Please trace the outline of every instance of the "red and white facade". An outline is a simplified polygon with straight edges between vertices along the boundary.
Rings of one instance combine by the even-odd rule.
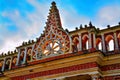
[[[90,77],[89,80],[100,80],[98,79],[105,80],[119,80],[120,78],[120,24],[117,25],[112,27],[109,26],[105,29],[100,30],[94,26],[93,26],[91,22],[87,25],[83,26],[81,24],[80,28],[76,28],[76,30],[72,31],[65,30],[62,28],[62,24],[60,18],[59,11],[56,6],[55,2],[53,2],[51,7],[50,10],[45,29],[38,39],[37,37],[36,41],[32,40],[28,42],[24,42],[21,46],[17,47],[17,51],[7,53],[9,54],[7,55],[1,55],[0,62],[0,66],[1,74],[2,78],[6,77],[12,80],[26,80],[33,79],[37,80],[37,78],[42,79],[50,79],[67,80],[67,76],[68,77],[79,75],[84,75],[87,77]],[[25,73],[21,73],[21,71],[26,71]],[[83,79],[84,80],[86,78],[81,78],[81,80]],[[51,66],[53,67],[49,67],[49,65]]]

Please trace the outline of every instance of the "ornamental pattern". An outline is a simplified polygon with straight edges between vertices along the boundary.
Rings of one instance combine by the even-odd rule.
[[[51,25],[50,29],[46,30],[45,35],[40,38],[40,42],[38,44],[36,50],[35,48],[36,53],[39,53],[36,55],[39,55],[39,57],[42,56],[54,55],[58,54],[62,54],[66,53],[70,51],[70,41],[68,36],[66,32],[60,29],[55,28],[52,26]]]
[[[44,56],[44,57],[57,55],[60,54],[64,54],[70,52],[71,47],[69,46],[71,45],[70,38],[67,32],[64,31],[62,27],[60,18],[58,9],[57,8],[55,2],[53,2],[50,10],[48,18],[46,24],[45,30],[44,32],[40,37],[35,46],[34,52],[35,52],[34,58],[35,57],[40,58]]]

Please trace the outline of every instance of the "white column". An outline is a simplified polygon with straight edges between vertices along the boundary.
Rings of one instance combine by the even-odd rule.
[[[18,49],[18,53],[16,65],[20,64],[19,63],[20,57],[20,49]]]
[[[89,33],[89,41],[88,44],[89,42],[88,47],[90,50],[92,47],[91,35],[90,31]]]
[[[115,42],[114,40],[115,44],[115,50],[119,50],[118,42],[117,37],[115,31],[114,33],[114,38]]]
[[[102,48],[103,52],[106,52],[106,49],[105,45],[106,47],[105,43],[104,34],[101,34],[102,38],[102,46],[103,50]]]
[[[5,66],[6,58],[4,58],[4,61],[2,66],[2,70],[0,71],[4,71],[5,70]]]
[[[77,50],[82,51],[82,39],[81,34],[82,33],[78,34],[79,38],[79,49]]]
[[[35,43],[32,47],[31,54],[31,61],[33,61],[32,57],[34,56],[32,54],[34,49]]]
[[[94,39],[93,45],[94,43],[94,47],[96,50],[96,37],[94,32],[93,37],[93,41]]]
[[[24,55],[23,64],[26,62],[27,50],[26,46],[25,48]]]
[[[10,65],[9,66],[9,70],[10,70],[12,66],[13,56],[11,56]]]
[[[36,59],[38,59],[38,47],[35,53],[36,55]]]

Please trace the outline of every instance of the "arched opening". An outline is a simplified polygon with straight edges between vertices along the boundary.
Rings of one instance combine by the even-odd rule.
[[[9,70],[10,64],[10,59],[7,59],[5,63],[5,70]]]
[[[107,51],[113,51],[115,46],[114,44],[114,40],[112,35],[108,35],[105,40],[106,40],[106,45]]]
[[[120,34],[119,32],[117,39],[118,37],[118,43],[120,49]]]
[[[108,51],[113,51],[114,49],[114,41],[112,40],[110,40],[108,46],[109,44],[109,48]]]
[[[89,49],[88,36],[89,35],[84,35],[82,38],[82,49],[84,50],[88,50]]]
[[[73,50],[73,52],[77,52],[79,48],[79,41],[77,37],[76,36],[73,40],[73,46],[72,44]]]
[[[26,57],[27,62],[31,61],[32,57],[31,50],[30,48],[27,52],[27,59]]]
[[[32,61],[37,60],[36,56],[36,52],[34,50],[31,55],[32,57]]]
[[[102,43],[100,38],[97,38],[96,41],[97,50],[101,50],[102,52]]]
[[[22,51],[20,57],[20,61],[19,59],[20,63],[21,64],[22,64],[24,60],[24,51]]]
[[[38,54],[37,52],[37,59],[41,59],[42,57],[42,52],[40,46],[37,50]],[[46,49],[43,53],[47,56],[49,54],[45,53]]]
[[[98,45],[98,50],[101,50],[102,52],[102,45],[101,41]]]
[[[3,61],[0,61],[0,71],[2,71]]]
[[[17,57],[14,57],[12,61],[12,66],[15,66],[17,61]]]
[[[88,39],[86,42],[86,49],[89,49],[88,44],[89,46],[88,41]]]

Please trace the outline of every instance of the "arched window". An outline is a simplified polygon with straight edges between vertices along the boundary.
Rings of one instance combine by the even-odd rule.
[[[90,48],[88,46],[88,39],[86,42],[86,49]]]
[[[79,42],[78,37],[75,37],[73,40],[73,52],[77,52],[79,48]]]
[[[98,50],[102,50],[102,44],[101,41],[98,45]]]
[[[20,57],[20,64],[22,64],[24,59],[24,51],[22,51]]]
[[[120,32],[118,35],[118,44],[120,48]]]
[[[9,70],[10,64],[10,59],[7,59],[5,63],[5,70]]]
[[[105,40],[106,40],[106,43],[107,51],[113,51],[114,50],[114,46],[115,46],[114,44],[114,40],[112,35],[108,35]]]
[[[0,72],[2,70],[3,62],[4,61],[0,61]]]
[[[16,66],[15,65],[17,61],[17,56],[13,58],[12,62],[12,66]]]
[[[31,50],[30,48],[27,52],[27,62],[31,61],[32,57]]]
[[[102,50],[102,43],[100,38],[97,38],[96,41],[97,50]]]
[[[108,46],[109,44],[109,48],[108,51],[113,51],[114,49],[114,41],[112,40],[110,40]]]
[[[84,35],[82,38],[82,46],[83,50],[85,50],[89,49],[88,45],[89,47],[88,39],[88,35]]]

